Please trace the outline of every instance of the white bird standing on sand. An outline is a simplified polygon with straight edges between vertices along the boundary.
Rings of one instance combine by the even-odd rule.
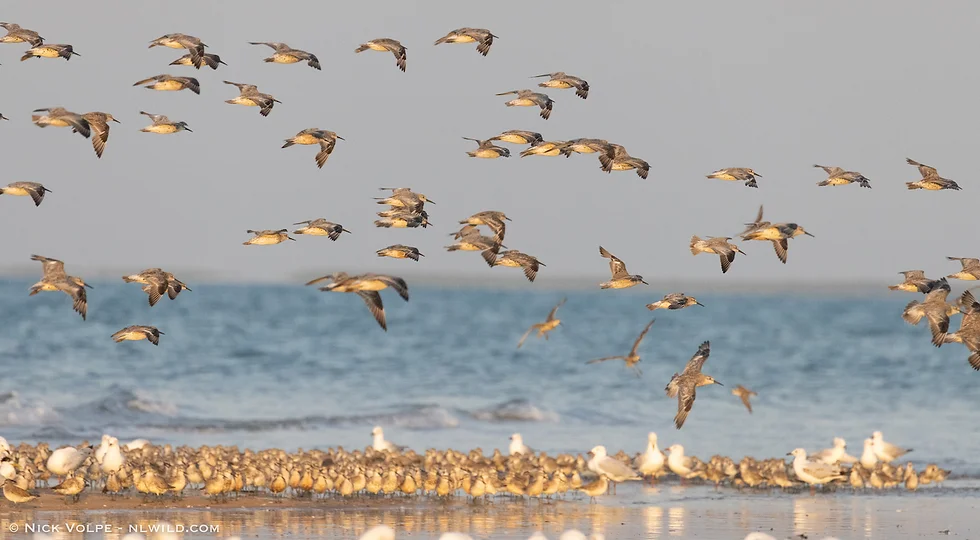
[[[870,471],[874,470],[875,466],[877,465],[878,459],[874,451],[872,439],[865,439],[864,444],[863,451],[859,461],[864,468]]]
[[[843,438],[835,437],[833,441],[833,448],[825,449],[810,455],[809,459],[830,465],[838,463],[855,463],[858,459],[846,453],[846,442]]]
[[[114,437],[110,437],[108,447],[102,458],[101,466],[103,473],[110,474],[114,473],[120,470],[122,466],[125,462],[125,458],[118,445],[118,440]]]
[[[881,431],[874,431],[872,438],[872,449],[876,457],[885,463],[889,463],[914,450],[912,449],[904,449],[883,440],[883,436]]]
[[[108,444],[111,437],[107,434],[103,434],[101,439],[101,443],[99,447],[94,450],[93,456],[97,463],[101,464],[103,460],[105,454],[108,449]]]
[[[669,454],[667,460],[668,468],[682,479],[687,479],[692,478],[698,475],[698,471],[695,471],[695,465],[693,459],[685,455],[683,446],[679,444],[675,444],[667,448]]]
[[[812,487],[816,485],[825,485],[835,480],[842,479],[846,479],[845,475],[840,474],[840,470],[838,465],[831,465],[807,459],[807,455],[805,450],[801,448],[797,448],[788,454],[794,456],[793,465],[794,472],[799,479]]]
[[[522,437],[520,433],[515,433],[510,437],[509,452],[510,455],[520,454],[529,455],[533,455],[533,450],[523,443]]]
[[[358,540],[394,540],[395,536],[395,531],[390,526],[384,525],[378,525],[369,529],[360,536]]]
[[[89,446],[81,449],[73,447],[68,447],[60,448],[51,453],[46,463],[47,470],[60,477],[66,476],[81,466],[88,457],[93,453],[93,446]]]
[[[373,441],[372,446],[375,451],[382,451],[397,452],[404,448],[389,441],[385,440],[383,430],[380,426],[375,426],[372,431]]]
[[[637,457],[634,462],[634,465],[643,476],[654,478],[664,467],[666,460],[665,456],[659,449],[657,445],[657,434],[651,431],[648,435],[648,443],[645,452]]]
[[[609,480],[613,482],[613,490],[615,490],[615,484],[621,482],[629,480],[638,480],[642,478],[630,467],[619,460],[608,456],[606,448],[601,445],[596,445],[588,454],[592,456],[589,460],[587,465],[590,470],[605,477]]]

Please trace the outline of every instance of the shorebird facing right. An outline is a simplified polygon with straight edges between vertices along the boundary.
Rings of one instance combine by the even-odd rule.
[[[563,298],[549,313],[545,321],[540,323],[536,323],[530,326],[520,339],[517,345],[518,350],[522,346],[524,342],[532,332],[537,331],[536,336],[539,338],[544,337],[547,341],[548,337],[548,333],[555,329],[561,324],[561,320],[555,317],[559,308],[566,302],[567,298]]]
[[[568,141],[563,144],[559,152],[567,158],[573,153],[586,154],[596,153],[605,154],[611,154],[613,150],[609,142],[603,139],[577,138]]]
[[[109,113],[95,111],[82,114],[81,116],[88,122],[90,128],[94,135],[91,139],[92,141],[94,150],[98,158],[102,157],[109,135],[109,122],[121,123]]]
[[[495,247],[482,252],[483,257],[491,267],[498,266],[517,268],[522,268],[525,276],[530,282],[534,282],[538,271],[541,267],[546,265],[535,257],[516,250],[510,250],[499,253],[495,252]]]
[[[42,279],[29,288],[29,297],[43,291],[61,291],[73,298],[73,309],[85,320],[87,316],[87,296],[85,288],[92,288],[83,279],[67,275],[64,268],[64,262],[54,259],[33,254],[30,259],[42,263]]]
[[[771,241],[773,245],[778,258],[785,265],[788,257],[788,239],[803,234],[813,237],[814,236],[796,223],[771,223],[763,220],[763,207],[761,204],[755,222],[745,224],[747,228],[740,234],[743,240]]]
[[[242,243],[244,245],[273,245],[281,243],[287,240],[295,241],[295,239],[287,235],[288,229],[281,229],[277,230],[247,230],[246,232],[254,235],[254,237]]]
[[[458,231],[451,234],[458,242],[444,248],[449,252],[458,251],[483,251],[491,249],[498,245],[494,237],[483,236],[476,226],[467,224]],[[498,247],[507,247],[500,244]]]
[[[399,41],[389,38],[378,38],[366,42],[360,45],[354,52],[358,53],[370,50],[386,52],[390,52],[395,56],[397,66],[402,72],[406,72],[406,62],[407,60],[406,49]]]
[[[248,42],[252,45],[265,45],[275,50],[272,56],[264,59],[264,62],[269,63],[291,64],[303,61],[307,61],[307,65],[317,70],[321,70],[321,66],[317,57],[311,53],[301,50],[292,48],[285,43],[277,42]]]
[[[491,268],[495,265],[497,255],[502,245],[505,236],[506,226],[505,222],[510,220],[504,212],[496,211],[481,211],[463,220],[459,221],[459,224],[478,226],[483,225],[489,227],[494,234],[494,244],[482,253],[485,260]]]
[[[923,179],[915,182],[906,182],[907,190],[913,190],[921,189],[928,190],[962,190],[955,181],[941,177],[935,168],[907,158],[906,161],[909,165],[916,166]]]
[[[742,181],[746,187],[758,188],[756,177],[762,177],[762,175],[749,168],[735,167],[737,168],[726,168],[718,170],[708,175],[707,178],[712,179],[717,179],[727,181]]]
[[[160,74],[135,82],[133,86],[145,85],[145,88],[160,91],[178,91],[188,89],[200,96],[200,85],[198,79],[191,77],[186,77],[174,76],[167,74]]]
[[[154,114],[143,111],[139,113],[148,117],[153,121],[151,125],[143,128],[139,131],[160,134],[169,134],[176,133],[180,131],[194,132],[188,126],[186,122],[181,121],[177,122],[171,121],[166,115]]]
[[[946,276],[951,279],[957,279],[969,281],[980,280],[980,259],[974,258],[947,257],[948,260],[960,261],[962,267],[962,271]]]
[[[4,36],[0,37],[0,43],[28,43],[35,47],[42,45],[44,39],[35,31],[23,28],[15,23],[0,22],[0,26],[8,31]]]
[[[91,134],[91,129],[89,123],[85,118],[78,114],[67,110],[61,107],[55,107],[53,108],[44,108],[36,109],[32,112],[45,112],[48,114],[40,115],[32,115],[32,122],[42,128],[49,126],[60,127],[69,127],[73,128],[73,132],[81,134],[84,138],[89,138]]]
[[[758,394],[753,391],[748,389],[741,385],[737,385],[732,391],[733,395],[740,398],[740,399],[750,414],[752,413],[752,406],[750,400],[750,396],[757,396]]]
[[[225,103],[247,106],[255,106],[260,108],[260,115],[267,117],[276,103],[282,103],[271,95],[259,92],[257,86],[249,84],[239,83],[228,81],[222,81],[226,84],[235,86],[240,90],[240,95],[232,99],[226,100]]]
[[[912,301],[906,306],[902,316],[905,321],[916,326],[924,317],[928,319],[930,330],[932,334],[932,343],[939,348],[945,341],[949,327],[950,316],[960,311],[957,307],[947,303],[947,296],[951,290],[946,278],[940,278],[934,285],[923,301]]]
[[[379,257],[386,257],[402,259],[410,259],[418,262],[420,257],[424,257],[424,254],[420,253],[418,248],[401,244],[395,244],[381,249],[376,252]]]
[[[705,375],[701,372],[702,368],[710,353],[710,341],[705,341],[700,346],[696,354],[689,360],[684,369],[680,374],[675,373],[669,382],[665,389],[668,397],[678,397],[678,411],[674,419],[675,427],[680,430],[693,406],[696,396],[696,387],[714,384],[723,385],[719,382],[714,380],[711,376]]]
[[[549,119],[552,111],[554,101],[546,94],[535,92],[529,89],[520,89],[495,94],[498,96],[513,95],[517,95],[517,97],[505,103],[506,107],[511,107],[515,106],[526,107],[537,106],[541,109],[539,115],[545,120]]]
[[[152,48],[158,46],[162,46],[175,49],[186,49],[191,56],[193,65],[199,67],[202,61],[201,58],[207,45],[202,42],[199,38],[181,33],[169,33],[151,41],[148,48]]]
[[[611,280],[599,284],[600,289],[619,289],[632,287],[641,283],[649,285],[643,279],[641,275],[630,275],[623,261],[609,252],[603,247],[599,245],[599,252],[602,257],[610,259],[609,265],[611,273]]]
[[[637,377],[642,376],[642,371],[637,364],[641,361],[641,357],[637,351],[644,338],[656,320],[652,319],[641,332],[635,341],[629,353],[624,356],[612,356],[595,359],[587,361],[586,364],[591,364],[603,362],[611,360],[623,360],[626,367],[632,369]]]
[[[588,82],[581,78],[569,75],[563,72],[556,72],[552,73],[546,73],[530,77],[537,78],[549,77],[549,80],[543,82],[538,84],[539,87],[548,88],[565,89],[572,88],[576,89],[576,95],[582,99],[587,99],[590,88]]]
[[[44,198],[46,193],[51,191],[38,182],[13,182],[4,187],[0,187],[0,195],[23,196],[30,196],[35,204],[36,207],[40,205]]]
[[[699,302],[693,297],[688,296],[683,293],[669,293],[663,297],[663,299],[646,305],[648,310],[664,309],[671,310],[677,310],[696,305],[703,307],[705,306]]]
[[[190,66],[200,70],[202,65],[206,65],[213,70],[217,70],[219,65],[228,65],[217,54],[205,53],[199,56],[200,62],[196,62],[195,55],[188,53],[178,58],[169,64],[170,65]]]
[[[831,167],[820,165],[813,165],[813,167],[822,169],[829,175],[826,180],[817,183],[818,186],[839,186],[853,183],[857,183],[865,188],[871,189],[870,180],[860,173],[851,171],[846,171],[839,167]]]
[[[888,286],[889,290],[910,292],[929,293],[939,282],[931,278],[926,277],[924,271],[920,270],[907,270],[898,273],[905,277],[903,283]]]
[[[561,154],[566,142],[564,141],[539,141],[534,143],[519,154],[521,158],[534,155],[545,156],[556,156]]]
[[[132,341],[147,340],[155,346],[159,346],[159,337],[165,334],[155,327],[142,325],[133,325],[124,328],[118,331],[111,336],[116,343],[120,343],[123,341]]]
[[[148,296],[149,305],[152,307],[158,302],[162,295],[166,294],[168,290],[169,282],[166,272],[159,268],[150,268],[142,271],[136,274],[122,276],[122,280],[126,283],[139,283],[143,285],[142,289]]]
[[[316,219],[298,222],[292,225],[304,225],[306,226],[292,232],[299,235],[324,236],[328,236],[330,240],[335,241],[345,232],[350,234],[349,230],[345,229],[342,225],[328,221],[323,218],[316,218]]]
[[[295,136],[285,140],[282,148],[286,148],[296,144],[303,145],[307,145],[320,144],[320,150],[315,157],[318,168],[322,168],[335,147],[338,139],[343,140],[347,140],[332,131],[315,128],[307,128],[298,133]]]
[[[407,302],[409,298],[408,286],[404,279],[399,277],[373,273],[351,276],[345,273],[341,272],[320,277],[307,282],[306,285],[311,285],[325,281],[328,283],[318,289],[327,292],[355,293],[362,298],[380,326],[387,332],[386,317],[382,301],[379,291],[391,287]]]
[[[509,130],[489,139],[492,141],[497,140],[513,144],[533,144],[544,140],[541,134],[537,132],[522,130]]]
[[[476,158],[493,159],[501,157],[509,158],[511,154],[509,149],[493,144],[493,140],[483,140],[467,137],[462,137],[462,139],[476,142],[479,146],[476,150],[466,152],[468,156]]]
[[[631,156],[622,145],[614,144],[609,144],[610,151],[599,154],[598,158],[600,162],[602,171],[609,173],[614,170],[620,171],[635,170],[637,175],[643,179],[647,179],[649,174],[650,166],[648,162],[642,159]]]
[[[487,29],[463,27],[452,31],[445,36],[435,41],[434,45],[446,43],[467,43],[478,42],[477,50],[483,57],[487,55],[493,43],[494,38],[498,38]]]
[[[968,358],[969,365],[975,370],[980,371],[980,305],[971,291],[967,289],[959,299],[959,309],[963,314],[959,330],[947,334],[944,339],[944,343],[961,343],[972,353]]]
[[[45,43],[27,50],[20,60],[23,61],[33,58],[64,58],[67,62],[74,55],[81,56],[76,52],[74,52],[73,46],[68,44],[49,44]]]
[[[737,252],[745,255],[736,244],[730,243],[731,237],[707,237],[703,239],[695,235],[691,237],[690,246],[691,254],[696,256],[700,253],[707,253],[716,254],[719,256],[722,272],[726,274],[734,260]]]

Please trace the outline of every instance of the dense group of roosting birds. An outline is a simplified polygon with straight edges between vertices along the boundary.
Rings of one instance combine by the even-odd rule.
[[[758,460],[746,456],[737,463],[730,458],[716,454],[707,462],[686,454],[683,445],[669,446],[667,457],[658,447],[657,434],[650,432],[645,450],[632,456],[622,451],[610,456],[604,446],[596,446],[586,455],[559,454],[555,456],[532,451],[517,432],[511,437],[507,456],[497,449],[488,457],[478,448],[467,452],[427,449],[423,455],[385,440],[381,427],[374,427],[372,444],[361,451],[336,448],[289,453],[279,449],[255,451],[220,446],[199,448],[158,446],[141,439],[121,446],[118,439],[105,434],[98,448],[86,443],[51,450],[46,443],[13,447],[0,437],[0,480],[5,498],[14,503],[27,503],[39,496],[32,491],[55,480],[52,492],[75,502],[88,486],[99,487],[111,497],[134,491],[145,496],[178,497],[195,489],[215,500],[247,493],[267,493],[279,498],[288,494],[298,497],[377,495],[427,495],[446,497],[464,493],[475,500],[500,495],[549,499],[575,490],[593,498],[604,494],[617,483],[647,478],[652,483],[673,474],[682,481],[703,481],[740,488],[791,488],[836,485],[882,489],[901,486],[913,491],[923,484],[942,483],[950,472],[931,464],[917,472],[911,463],[895,465],[909,451],[884,441],[879,431],[865,441],[861,458],[848,456],[844,439],[835,438],[833,447],[808,456],[802,448],[790,453],[796,457],[789,468],[783,459]]]

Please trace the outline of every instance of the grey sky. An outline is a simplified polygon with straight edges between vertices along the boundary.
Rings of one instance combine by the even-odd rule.
[[[251,1],[102,2],[59,2],[51,11],[24,1],[4,6],[3,18],[39,32],[51,43],[72,43],[80,58],[18,60],[27,45],[0,44],[0,111],[12,120],[0,124],[4,179],[40,181],[54,191],[38,209],[27,198],[0,197],[0,270],[34,272],[31,252],[64,259],[77,274],[160,266],[239,280],[287,280],[301,274],[342,270],[463,275],[475,282],[491,277],[524,281],[517,269],[488,269],[477,253],[445,253],[455,222],[483,209],[504,210],[512,219],[505,242],[546,262],[538,280],[578,278],[602,281],[609,271],[597,248],[600,243],[649,280],[688,278],[710,283],[768,280],[892,280],[898,270],[923,267],[932,276],[957,270],[944,256],[980,256],[976,235],[976,93],[980,80],[972,54],[980,5],[969,2],[732,2],[686,3],[610,2],[583,10],[552,2],[490,4],[458,1],[294,2],[292,12]],[[654,166],[646,182],[631,172],[602,173],[594,156],[481,160],[466,157],[473,144],[460,136],[486,138],[507,129],[532,129],[551,139],[598,137],[619,143]],[[779,264],[769,243],[741,242],[746,253],[723,277],[713,255],[690,256],[690,235],[734,235],[762,203],[772,221],[797,221],[817,236],[791,240],[788,265]],[[29,122],[31,109],[52,106],[112,112],[117,118],[103,160],[96,159],[89,142],[63,128],[38,129]],[[434,229],[388,230],[373,227],[379,186],[410,186],[437,201],[430,211]],[[586,78],[593,88],[587,101],[568,90],[548,90],[556,105],[548,122],[530,108],[505,108],[497,92],[534,86],[530,75],[561,70]],[[317,237],[270,247],[244,247],[245,229],[279,228],[315,216],[340,222],[354,233],[335,242]],[[229,64],[216,71],[169,65],[182,51],[147,47],[148,41],[170,31],[198,35]],[[313,147],[280,148],[283,139],[313,125],[345,136],[322,171],[315,168]],[[907,192],[903,183],[919,178],[906,156],[934,166],[964,187],[962,192]],[[318,55],[324,69],[262,63],[270,50],[247,41],[283,41]],[[251,108],[224,104],[238,91],[220,80],[253,83],[281,100],[267,119]],[[460,26],[487,27],[499,36],[486,59],[470,44],[432,46],[433,40]],[[131,84],[159,72],[196,76],[203,93],[150,91]],[[875,189],[816,187],[825,176],[814,162],[860,171],[870,178]],[[352,53],[359,43],[377,37],[395,37],[408,47],[408,72],[400,73],[390,53]],[[764,175],[757,190],[703,177],[726,166],[751,166]],[[163,136],[137,132],[147,123],[140,109],[188,122],[194,132]],[[420,263],[376,258],[375,250],[393,243],[415,245],[427,256]]]

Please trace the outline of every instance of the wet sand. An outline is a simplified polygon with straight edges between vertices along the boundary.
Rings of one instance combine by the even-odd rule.
[[[443,501],[426,497],[288,499],[278,502],[267,496],[246,496],[213,504],[204,497],[189,496],[177,501],[145,501],[138,497],[110,499],[100,494],[86,494],[78,504],[66,505],[63,498],[42,490],[42,499],[14,508],[6,501],[0,508],[0,538],[22,538],[44,525],[57,528],[55,538],[118,538],[130,532],[141,532],[149,538],[181,537],[318,538],[355,538],[372,526],[383,522],[393,527],[401,538],[434,538],[447,531],[462,531],[478,538],[525,538],[538,529],[552,538],[570,528],[605,534],[606,538],[695,538],[740,539],[751,531],[764,531],[780,539],[805,535],[813,540],[829,535],[845,538],[945,538],[947,529],[950,537],[977,538],[980,534],[980,520],[974,519],[980,509],[980,486],[974,481],[961,481],[912,493],[903,491],[792,493],[776,491],[740,491],[701,486],[623,484],[617,494],[598,498],[594,505],[585,497],[572,496],[565,500],[548,501],[500,499],[472,502],[461,496]],[[177,536],[164,536],[159,532],[174,532]]]

